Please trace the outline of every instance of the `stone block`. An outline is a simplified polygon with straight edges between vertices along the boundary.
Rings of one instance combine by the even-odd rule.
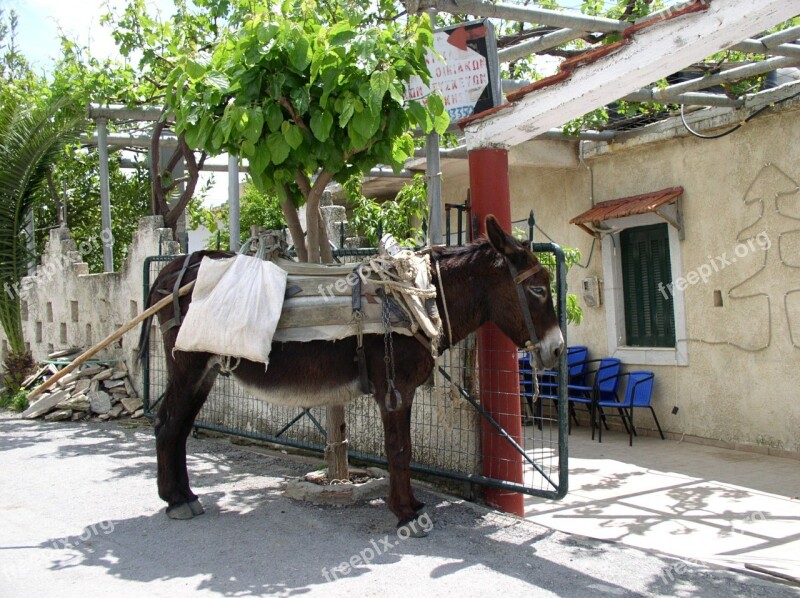
[[[44,415],[54,409],[58,403],[67,398],[68,394],[67,392],[62,390],[43,397],[31,405],[23,412],[22,417],[28,419],[34,419],[43,415]]]

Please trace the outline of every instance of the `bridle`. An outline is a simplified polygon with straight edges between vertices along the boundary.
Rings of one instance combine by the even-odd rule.
[[[527,329],[529,338],[525,343],[525,348],[530,352],[536,351],[535,345],[539,342],[535,330],[523,287],[522,283],[542,270],[543,266],[538,264],[520,273],[510,260],[506,260],[514,282]]]

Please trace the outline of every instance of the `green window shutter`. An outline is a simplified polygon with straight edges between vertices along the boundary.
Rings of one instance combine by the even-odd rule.
[[[621,256],[627,345],[639,347],[675,347],[675,334],[673,298],[669,285],[672,283],[667,223],[626,229],[620,233]]]

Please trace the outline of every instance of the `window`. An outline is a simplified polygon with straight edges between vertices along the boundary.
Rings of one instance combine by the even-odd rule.
[[[621,217],[606,221],[609,231],[602,236],[603,286],[609,356],[620,358],[624,364],[649,366],[662,365],[688,365],[688,344],[686,338],[685,298],[683,289],[667,285],[682,275],[681,244],[678,231],[654,213]],[[667,206],[665,213],[674,218],[674,206]]]
[[[670,285],[672,280],[671,271],[668,224],[660,224],[624,229],[620,234],[622,279],[625,320],[625,345],[633,347],[675,347],[675,328],[673,298]]]

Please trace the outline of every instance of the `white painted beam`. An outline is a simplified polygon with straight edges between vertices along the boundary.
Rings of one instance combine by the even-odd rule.
[[[614,53],[577,68],[568,79],[531,93],[505,108],[467,125],[465,132],[468,149],[487,147],[510,147],[536,137],[542,133],[616,100],[666,76],[761,32],[800,13],[800,0],[714,0],[704,11],[681,16],[657,23],[636,33],[628,44],[621,47]]]
[[[502,63],[511,62],[560,45],[582,37],[587,34],[586,32],[573,29],[558,29],[558,30],[538,36],[498,51],[498,60]]]
[[[568,28],[596,32],[619,32],[625,30],[631,23],[608,18],[585,15],[579,13],[558,11],[514,4],[509,4],[484,0],[427,0],[420,3],[420,7],[455,14],[468,14],[478,16],[520,21],[562,28]]]

